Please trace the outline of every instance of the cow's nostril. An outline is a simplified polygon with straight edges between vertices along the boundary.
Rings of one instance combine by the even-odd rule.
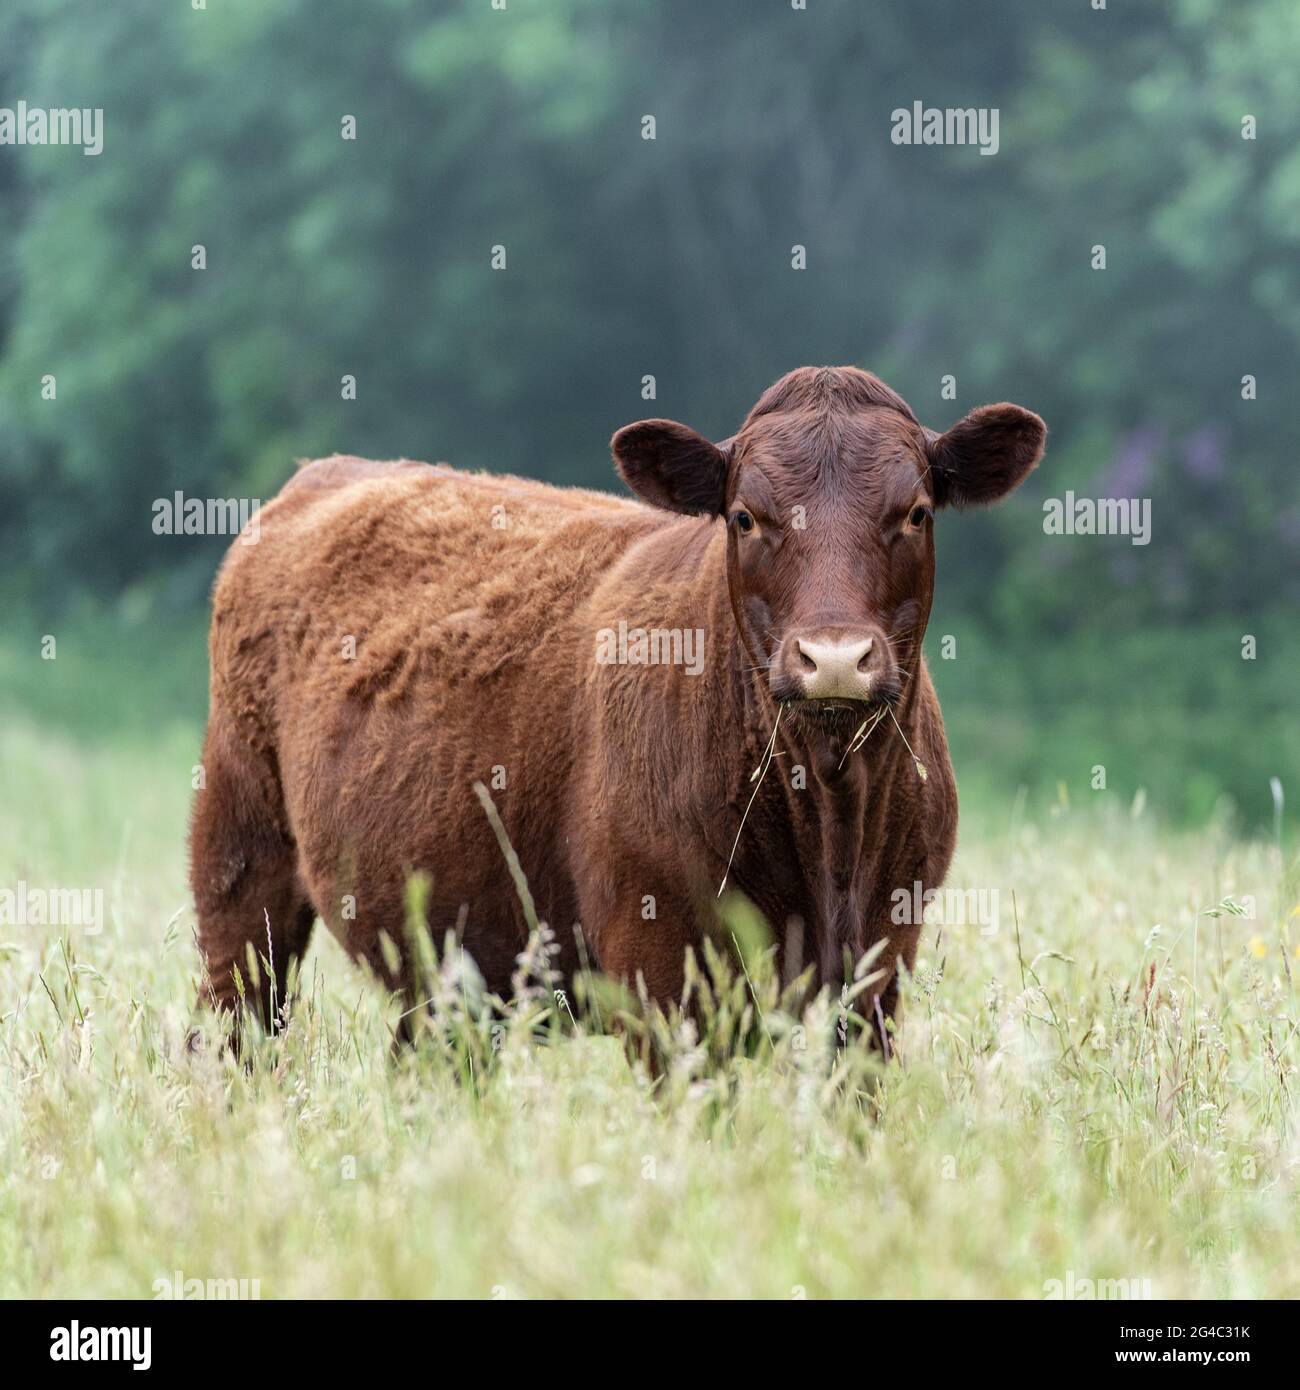
[[[817,663],[805,648],[802,640],[796,640],[796,646],[800,668],[805,672],[811,674],[817,671]]]
[[[858,661],[857,666],[859,671],[866,671],[869,663],[869,659],[874,643],[874,639],[868,638],[863,646],[861,655]]]

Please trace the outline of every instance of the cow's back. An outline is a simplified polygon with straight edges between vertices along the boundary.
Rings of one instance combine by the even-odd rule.
[[[231,545],[215,590],[212,647],[214,674],[237,679],[246,668],[257,682],[239,694],[248,700],[274,693],[286,718],[302,721],[303,701],[349,699],[396,701],[411,693],[442,705],[445,695],[488,693],[519,653],[542,648],[633,537],[657,523],[649,509],[612,496],[505,477],[489,478],[407,461],[384,463],[337,457],[306,464],[258,515],[258,537]]]
[[[266,743],[275,761],[305,886],[319,913],[350,941],[400,929],[403,885],[413,869],[433,877],[432,924],[441,931],[468,905],[467,943],[494,984],[507,972],[521,940],[500,921],[519,912],[514,888],[471,784],[488,785],[521,859],[530,866],[539,913],[561,928],[574,914],[555,817],[538,811],[565,796],[572,765],[572,716],[580,670],[590,659],[591,633],[570,621],[605,572],[637,537],[664,524],[663,518],[634,501],[506,477],[479,477],[441,466],[333,458],[306,465],[260,513],[258,543],[233,545],[216,588],[212,637],[213,702],[240,719],[249,737]]]

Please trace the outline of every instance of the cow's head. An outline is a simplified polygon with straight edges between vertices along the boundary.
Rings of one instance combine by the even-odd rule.
[[[1014,489],[1040,460],[1047,430],[1038,415],[1008,403],[980,406],[941,435],[923,428],[902,399],[871,374],[850,368],[802,368],[781,379],[761,397],[734,438],[716,445],[684,425],[664,420],[639,421],[618,431],[611,444],[620,473],[641,499],[671,511],[723,517],[728,529],[728,577],[733,611],[753,664],[767,669],[772,695],[808,712],[852,714],[856,702],[893,703],[914,672],[932,601],[934,572],[934,513],[946,507],[991,503]]]

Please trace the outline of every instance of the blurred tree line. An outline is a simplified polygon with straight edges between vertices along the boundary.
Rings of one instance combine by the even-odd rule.
[[[1015,399],[1050,423],[1049,459],[1021,495],[993,513],[941,521],[939,613],[989,655],[989,699],[1006,687],[1028,702],[1088,698],[1064,651],[1131,651],[1129,668],[1095,674],[1095,691],[1135,697],[1133,664],[1180,665],[1169,630],[1215,631],[1185,657],[1224,670],[1213,697],[1266,719],[1295,691],[1290,614],[1300,596],[1297,347],[1300,336],[1300,9],[1290,0],[1165,0],[1093,10],[1088,0],[879,3],[720,0],[480,0],[206,0],[206,8],[132,0],[9,0],[0,18],[0,105],[103,107],[104,151],[0,147],[0,522],[6,592],[50,610],[85,593],[147,612],[199,609],[222,543],[153,535],[151,502],[161,496],[272,496],[297,458],[335,451],[422,458],[615,488],[605,443],[616,426],[646,415],[669,415],[723,438],[769,381],[797,364],[854,362],[880,373],[937,429],[984,400]],[[1151,498],[1152,544],[1043,535],[1041,502],[1065,492]],[[913,105],[999,108],[1000,151],[891,144],[891,111]],[[1040,685],[996,655],[1046,646],[1059,655]],[[1241,661],[1237,635],[1260,631],[1260,669]],[[1213,786],[1232,784],[1239,739]]]

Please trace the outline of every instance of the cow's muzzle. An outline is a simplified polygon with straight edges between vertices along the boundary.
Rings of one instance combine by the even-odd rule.
[[[776,663],[778,694],[785,698],[815,701],[891,701],[897,697],[897,682],[887,639],[880,632],[867,629],[822,629],[788,633],[781,643]]]

